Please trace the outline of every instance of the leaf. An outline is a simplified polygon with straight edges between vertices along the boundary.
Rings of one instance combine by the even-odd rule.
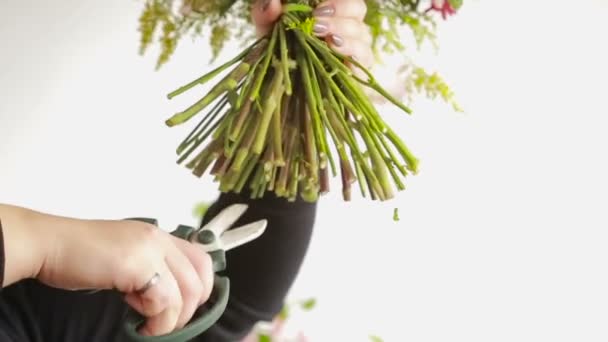
[[[450,5],[454,10],[458,10],[463,4],[463,0],[448,0],[448,1]]]
[[[210,45],[212,49],[212,63],[218,57],[226,42],[231,36],[231,32],[227,23],[222,23],[214,26],[211,33],[210,41]]]
[[[316,303],[316,299],[314,298],[312,298],[305,301],[304,301],[300,304],[302,309],[308,311],[312,310],[315,307]]]
[[[193,214],[195,217],[196,218],[202,218],[205,214],[210,206],[210,204],[206,202],[200,202],[194,207]]]
[[[413,69],[406,82],[406,88],[415,88],[416,91],[425,95],[430,99],[435,99],[439,98],[452,106],[455,111],[460,112],[463,110],[462,109],[456,100],[453,92],[450,87],[437,72],[431,74],[422,68],[415,66]]]
[[[290,310],[288,305],[286,303],[281,310],[278,316],[278,318],[284,321],[288,319]]]
[[[258,337],[258,342],[272,342],[272,338],[268,335],[264,334],[260,334]]]
[[[176,49],[179,38],[178,28],[174,22],[169,18],[165,18],[162,29],[162,35],[160,39],[161,45],[161,53],[158,58],[156,67],[157,71],[163,65],[168,62],[171,56],[172,56]]]
[[[383,339],[377,336],[373,335],[371,337],[370,335],[370,340],[374,342],[383,342]]]
[[[399,220],[398,208],[394,208],[393,219],[395,221],[399,221],[400,219]]]
[[[251,7],[253,0],[183,0],[181,6],[173,6],[174,2],[170,0],[145,0],[145,4],[139,19],[140,37],[140,50],[142,54],[152,44],[155,31],[164,23],[167,30],[167,22],[171,23],[172,29],[180,34],[173,34],[159,41],[161,51],[157,64],[157,69],[166,63],[175,51],[179,40],[189,34],[194,38],[202,35],[203,28],[210,28],[209,43],[212,50],[212,63],[224,48],[227,41],[234,38],[244,40],[243,45],[256,38],[254,33],[249,37],[244,37],[243,31],[254,32],[251,20]],[[427,7],[426,2],[415,0],[388,1],[384,0],[365,0],[367,7],[365,22],[369,27],[373,39],[372,48],[376,53],[384,51],[390,54],[403,51],[406,39],[399,34],[401,26],[409,27],[414,35],[417,45],[421,45],[423,41],[430,40],[435,46],[435,23],[433,17],[425,13]],[[291,0],[287,5],[307,12],[321,1],[311,0]],[[312,32],[313,19],[304,21],[301,28],[306,32]],[[464,0],[448,0],[453,9],[459,9],[463,4]]]

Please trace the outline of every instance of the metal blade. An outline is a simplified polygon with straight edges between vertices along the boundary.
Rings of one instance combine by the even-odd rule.
[[[224,233],[221,237],[222,245],[224,250],[227,251],[231,249],[239,246],[251,241],[262,235],[266,228],[267,224],[267,220],[263,219],[246,225],[241,227],[230,230]]]
[[[229,206],[224,209],[217,215],[206,224],[201,230],[210,230],[217,237],[221,236],[223,232],[224,232],[233,224],[244,214],[248,207],[246,204],[234,204]]]

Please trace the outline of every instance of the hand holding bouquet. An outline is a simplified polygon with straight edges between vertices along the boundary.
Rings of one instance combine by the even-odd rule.
[[[218,183],[221,191],[241,192],[246,188],[254,199],[269,191],[293,201],[299,196],[308,201],[316,201],[320,195],[329,192],[329,176],[341,175],[343,200],[351,200],[352,185],[357,183],[362,195],[381,200],[392,199],[395,186],[397,190],[405,189],[403,179],[409,174],[417,172],[418,161],[398,135],[386,123],[365,92],[365,88],[371,89],[406,113],[411,113],[410,109],[384,89],[367,69],[373,62],[372,48],[400,48],[397,19],[410,24],[415,13],[422,18],[429,10],[454,11],[454,1],[433,1],[429,9],[419,10],[419,1],[396,1],[330,0],[323,2],[312,0],[260,1],[252,9],[252,16],[242,16],[250,1],[239,0],[207,1],[185,0],[180,9],[181,20],[171,19],[187,28],[210,24],[213,28],[212,45],[217,53],[227,38],[221,39],[222,20],[252,18],[258,26],[258,36],[234,58],[169,94],[169,99],[217,78],[215,84],[195,103],[167,119],[167,126],[181,125],[198,116],[199,122],[178,148],[179,163],[184,162],[198,178],[208,172]],[[144,47],[151,42],[149,31],[158,21],[151,20],[153,11],[162,12],[162,0],[148,0],[147,8],[142,17],[142,42]],[[164,14],[172,13],[169,7]]]

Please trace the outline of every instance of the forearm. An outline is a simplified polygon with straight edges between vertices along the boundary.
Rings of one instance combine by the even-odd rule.
[[[0,252],[3,252],[4,268],[2,287],[6,287],[21,280],[36,277],[44,264],[50,248],[56,244],[52,240],[56,238],[57,227],[73,223],[74,220],[46,214],[25,208],[0,203],[0,223],[2,227],[3,243],[0,247]]]
[[[249,209],[235,225],[238,226],[263,218],[269,221],[266,231],[258,239],[227,252],[227,270],[223,273],[231,279],[231,293],[227,309],[219,322],[196,340],[203,342],[210,341],[217,342],[241,340],[248,333],[258,321],[270,320],[281,310],[286,296],[299,272],[302,263],[305,257],[312,234],[316,215],[316,204],[300,201],[292,202],[267,194],[263,199],[251,200],[247,192],[243,194],[222,194],[216,203],[210,207],[203,224],[207,222],[224,208],[234,203],[245,203],[249,205]]]

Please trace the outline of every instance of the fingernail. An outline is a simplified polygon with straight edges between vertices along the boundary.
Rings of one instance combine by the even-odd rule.
[[[332,40],[335,46],[340,47],[344,44],[344,42],[342,38],[336,35],[332,35]]]
[[[325,6],[324,6],[317,8],[313,11],[313,15],[315,16],[322,17],[326,17],[333,16],[335,12],[335,10],[333,6],[329,5]]]
[[[270,4],[271,0],[262,0],[262,7],[261,5],[262,11],[266,11],[268,8]]]
[[[318,21],[314,24],[313,29],[314,33],[318,34],[322,34],[328,31],[328,26],[326,23],[319,21]]]

